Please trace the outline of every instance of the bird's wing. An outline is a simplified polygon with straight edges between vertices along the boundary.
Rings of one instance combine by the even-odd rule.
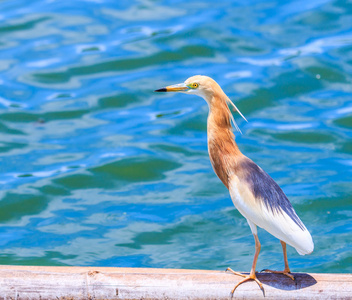
[[[249,158],[245,157],[236,165],[236,170],[229,180],[229,186],[230,194],[234,204],[241,214],[259,227],[261,227],[279,239],[294,247],[301,254],[308,254],[313,251],[314,245],[310,234],[302,222],[297,215],[288,199],[282,190],[272,178]]]

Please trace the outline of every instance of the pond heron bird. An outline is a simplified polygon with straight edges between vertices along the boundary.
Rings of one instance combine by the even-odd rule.
[[[310,254],[314,248],[313,240],[309,232],[298,216],[285,194],[275,181],[262,169],[250,159],[241,153],[235,141],[235,137],[232,131],[231,120],[237,130],[240,131],[233,117],[228,105],[232,105],[239,114],[247,121],[242,114],[214,80],[206,76],[197,75],[189,78],[183,83],[173,85],[158,89],[154,92],[179,92],[198,95],[205,99],[209,107],[209,112],[207,124],[208,146],[209,157],[215,173],[228,189],[234,205],[237,209],[246,219],[254,236],[255,244],[255,253],[251,270],[249,275],[236,272],[229,268],[225,270],[244,278],[236,284],[231,293],[232,295],[239,285],[249,280],[255,280],[264,294],[264,289],[262,284],[256,276],[255,269],[261,246],[257,233],[257,226],[261,227],[280,240],[282,246],[285,266],[283,271],[262,270],[267,272],[284,274],[295,281],[294,277],[290,272],[287,257],[286,244],[291,245],[300,255]]]

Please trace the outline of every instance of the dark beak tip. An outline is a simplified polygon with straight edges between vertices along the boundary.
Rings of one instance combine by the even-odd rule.
[[[167,92],[167,89],[165,88],[161,88],[154,91],[155,92]]]

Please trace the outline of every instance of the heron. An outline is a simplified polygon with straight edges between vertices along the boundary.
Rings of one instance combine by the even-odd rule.
[[[232,296],[239,285],[250,280],[254,280],[265,295],[263,286],[256,276],[256,266],[261,247],[256,226],[261,227],[280,240],[282,246],[284,261],[284,271],[277,271],[266,269],[261,271],[285,275],[295,281],[288,264],[286,245],[293,246],[300,255],[313,253],[314,245],[311,235],[296,213],[292,205],[285,194],[276,182],[259,166],[241,152],[235,140],[232,124],[240,132],[229,107],[230,105],[247,121],[241,112],[223,91],[217,82],[211,78],[206,76],[197,75],[189,78],[183,83],[172,85],[155,90],[155,92],[178,92],[197,95],[205,99],[209,108],[207,128],[208,151],[213,170],[229,191],[233,203],[236,208],[247,220],[255,241],[255,253],[251,269],[249,274],[233,271],[230,267],[225,270],[244,278],[236,284],[231,292]]]

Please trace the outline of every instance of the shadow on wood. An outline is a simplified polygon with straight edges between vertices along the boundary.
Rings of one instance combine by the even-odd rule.
[[[290,273],[296,277],[294,281],[286,276],[282,274],[264,273],[257,273],[257,278],[264,284],[272,287],[278,289],[290,291],[291,290],[297,290],[309,287],[315,285],[317,282],[315,278],[310,275],[306,273]]]

